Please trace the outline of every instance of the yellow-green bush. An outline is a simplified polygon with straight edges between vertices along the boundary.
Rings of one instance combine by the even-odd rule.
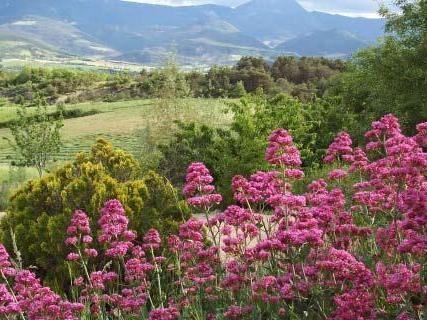
[[[92,148],[91,152],[78,154],[74,162],[70,163],[39,179],[28,182],[10,198],[7,216],[1,221],[1,240],[7,247],[12,248],[10,231],[15,232],[18,248],[22,252],[24,266],[35,266],[38,274],[50,282],[54,279],[64,279],[64,283],[49,283],[61,287],[65,286],[68,270],[64,261],[67,251],[64,242],[66,236],[65,231],[74,210],[79,209],[86,211],[90,217],[95,231],[100,209],[108,199],[118,199],[124,206],[130,221],[130,227],[138,232],[140,236],[151,227],[156,227],[165,234],[177,231],[178,224],[189,217],[189,210],[177,197],[176,191],[168,181],[154,172],[150,172],[141,179],[137,180],[139,169],[137,163],[130,154],[113,148],[112,144],[100,139]]]

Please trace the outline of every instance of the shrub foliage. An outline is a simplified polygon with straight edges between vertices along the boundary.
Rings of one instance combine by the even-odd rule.
[[[1,238],[7,248],[12,249],[10,230],[14,232],[19,247],[22,252],[24,265],[37,267],[37,273],[50,283],[63,287],[67,282],[64,276],[68,274],[67,267],[62,258],[66,251],[64,243],[64,232],[74,209],[84,210],[92,215],[93,221],[97,220],[100,209],[108,199],[119,199],[124,206],[132,228],[142,233],[152,227],[156,227],[166,234],[176,231],[178,222],[185,221],[188,216],[188,209],[177,198],[175,190],[168,181],[153,172],[149,173],[141,179],[137,179],[139,170],[136,162],[130,154],[114,148],[110,143],[104,140],[99,140],[88,153],[79,153],[74,161],[37,180],[29,181],[10,198],[7,216],[1,222]]]
[[[317,99],[310,103],[304,103],[296,99],[283,94],[270,98],[260,92],[254,95],[247,95],[238,101],[229,104],[229,110],[233,115],[233,120],[230,127],[217,129],[203,125],[178,123],[178,130],[171,142],[159,147],[161,154],[158,170],[177,186],[182,185],[185,176],[188,163],[200,161],[204,163],[210,168],[217,182],[218,188],[225,198],[225,203],[230,203],[232,199],[232,194],[229,188],[232,179],[236,174],[248,175],[259,170],[266,170],[270,166],[264,160],[263,151],[267,145],[267,138],[271,131],[279,127],[288,128],[300,149],[304,167],[314,168],[320,164],[322,155],[335,134],[341,131],[351,129],[353,122],[352,115],[343,109],[339,99]]]

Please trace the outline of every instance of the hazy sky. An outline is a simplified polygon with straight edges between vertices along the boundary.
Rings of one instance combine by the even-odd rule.
[[[296,0],[307,9],[348,15],[353,16],[357,16],[376,17],[379,6],[380,0]],[[236,6],[249,0],[126,0],[129,1],[141,2],[148,3],[174,5],[188,5],[213,3],[230,6]]]

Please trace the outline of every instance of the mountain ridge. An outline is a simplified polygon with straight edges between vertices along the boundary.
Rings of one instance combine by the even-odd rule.
[[[48,28],[41,28],[42,37],[35,27],[29,34],[20,30],[25,28],[15,28],[16,32],[45,41],[47,46],[63,47],[58,37],[65,37],[72,44],[70,49],[64,53],[74,55],[100,55],[106,58],[116,59],[126,57],[135,52],[134,57],[143,53],[151,54],[150,63],[159,63],[172,46],[176,46],[178,58],[191,64],[197,63],[199,58],[201,64],[224,63],[231,63],[243,55],[263,55],[268,59],[282,53],[276,48],[293,39],[303,39],[309,35],[330,30],[351,30],[351,34],[361,43],[369,45],[382,34],[384,22],[380,20],[349,17],[305,10],[296,0],[253,0],[233,8],[217,5],[172,6],[140,3],[117,0],[40,0],[36,1],[20,0],[6,0],[0,7],[0,30],[35,15],[49,22],[57,35],[48,35]],[[338,36],[336,40],[336,48],[322,48],[318,50],[309,50],[314,55],[333,55],[339,46],[340,55],[353,53],[354,46],[343,48]],[[71,30],[77,39],[77,45],[67,36],[67,32],[62,30]],[[301,48],[295,54],[300,55],[308,51]],[[346,37],[341,37],[345,44]],[[138,62],[145,63],[141,58]],[[98,53],[96,48],[102,48]],[[0,44],[2,40],[0,32]]]
[[[302,55],[309,56],[331,56],[345,58],[348,54],[349,51],[353,52],[364,47],[369,46],[369,43],[361,40],[356,37],[350,32],[346,30],[332,29],[331,30],[321,31],[317,31],[310,34],[298,37],[287,41],[274,48],[280,52],[297,52]],[[334,48],[335,52],[330,52],[331,48]]]

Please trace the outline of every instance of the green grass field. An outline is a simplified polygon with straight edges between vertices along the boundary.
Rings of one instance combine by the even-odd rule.
[[[7,181],[10,177],[12,175],[17,175],[17,171],[20,170],[19,174],[24,178],[21,179],[25,180],[33,178],[38,177],[37,169],[33,168],[12,168],[13,172],[11,172],[11,168],[9,165],[5,164],[0,164],[0,184]]]
[[[8,198],[18,188],[25,182],[30,179],[38,177],[37,169],[31,168],[23,168],[11,167],[6,164],[0,164],[0,219],[1,219],[7,206]]]
[[[71,160],[77,152],[89,149],[98,138],[105,138],[113,142],[115,146],[137,155],[139,146],[142,140],[140,132],[149,132],[151,137],[158,143],[162,143],[171,137],[175,128],[174,120],[187,121],[192,121],[203,124],[208,124],[214,126],[225,126],[231,121],[231,115],[223,112],[226,106],[226,101],[215,99],[186,99],[181,101],[176,105],[164,104],[157,100],[138,100],[108,103],[84,103],[73,105],[67,105],[65,109],[97,110],[101,113],[89,116],[64,120],[64,126],[62,130],[63,144],[60,154],[56,156],[59,161]],[[0,139],[0,163],[6,164],[13,155],[13,151],[6,139]],[[15,107],[2,107],[0,111],[0,122],[12,120],[16,115]],[[8,128],[0,129],[0,137],[11,138],[10,130]],[[55,107],[51,106],[49,110],[54,111]]]

